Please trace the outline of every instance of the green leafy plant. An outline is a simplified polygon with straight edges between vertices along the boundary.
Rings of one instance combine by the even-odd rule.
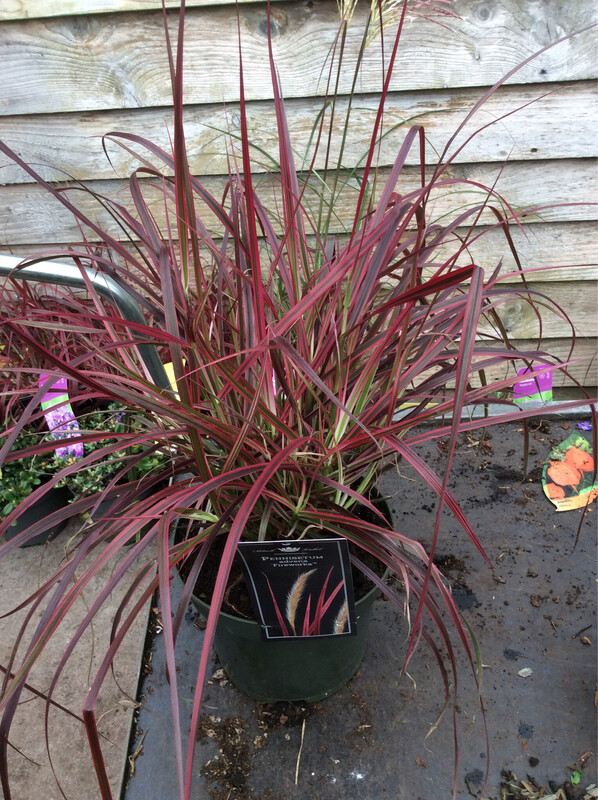
[[[130,323],[108,306],[89,283],[92,310],[29,308],[27,315],[1,315],[7,333],[51,363],[50,376],[71,378],[85,396],[123,404],[146,421],[143,430],[128,430],[56,475],[63,482],[105,457],[127,451],[121,470],[102,493],[128,509],[124,518],[112,512],[97,518],[53,578],[31,595],[31,603],[47,603],[43,623],[26,631],[30,648],[17,658],[1,699],[0,740],[5,741],[28,673],[69,607],[101,564],[120,552],[122,560],[65,648],[52,688],[95,613],[131,565],[141,564],[113,629],[112,643],[93,682],[83,715],[103,798],[111,797],[95,715],[95,702],[115,654],[138,614],[158,593],[172,700],[173,736],[180,798],[190,797],[195,737],[190,735],[186,759],[179,708],[175,648],[179,624],[213,545],[222,546],[202,652],[199,657],[190,728],[197,726],[215,631],[234,555],[240,539],[283,539],[340,535],[353,545],[352,565],[375,582],[410,620],[405,668],[420,641],[428,644],[439,665],[447,707],[457,696],[457,647],[462,649],[478,682],[479,653],[433,560],[446,508],[478,550],[483,548],[448,488],[456,440],[462,431],[532,415],[499,398],[517,381],[514,366],[540,364],[539,374],[567,368],[541,349],[517,352],[501,323],[501,307],[514,296],[547,309],[552,301],[527,288],[523,270],[518,283],[508,283],[498,264],[488,276],[470,257],[469,246],[488,230],[499,230],[519,263],[508,228],[520,218],[495,189],[448,176],[447,168],[464,145],[453,148],[454,136],[437,163],[428,168],[424,128],[409,129],[387,174],[375,168],[390,77],[408,4],[404,2],[392,38],[382,32],[387,57],[370,146],[358,170],[342,167],[343,144],[352,131],[350,107],[341,134],[338,162],[315,168],[319,151],[332,152],[331,115],[321,114],[313,130],[314,151],[297,168],[271,45],[268,41],[279,145],[278,157],[259,181],[253,171],[263,167],[263,153],[253,145],[248,128],[240,50],[240,135],[230,135],[229,173],[222,198],[214,197],[189,169],[182,116],[184,7],[181,12],[176,53],[168,38],[174,105],[172,153],[133,133],[111,132],[105,137],[140,159],[129,183],[131,205],[94,194],[99,207],[117,222],[123,236],[116,238],[81,211],[67,189],[53,187],[5,144],[0,148],[73,214],[86,238],[80,246],[55,253],[57,260],[69,255],[83,272],[94,269],[123,285],[144,310],[146,324]],[[392,528],[372,501],[381,471],[397,457],[411,464],[439,496],[427,551],[415,532]],[[71,333],[87,357],[58,353],[34,339],[31,328],[44,325]],[[149,379],[137,348],[152,342],[172,368],[173,382]],[[435,220],[433,200],[439,193],[475,190],[480,200]],[[419,443],[443,437],[448,441],[445,470],[437,475],[417,452]],[[40,392],[31,398],[0,449],[0,463],[15,457],[11,447],[39,404]],[[158,451],[170,454],[169,463],[134,481],[123,482],[131,465]],[[341,68],[346,19],[331,54],[325,109],[335,106],[334,75]],[[415,185],[399,189],[408,153],[418,152],[421,164]],[[480,421],[464,418],[464,409],[502,403],[505,414]],[[181,600],[173,609],[170,583],[174,567],[189,566]],[[331,223],[341,202],[352,204],[352,222],[343,234],[334,234]],[[372,555],[397,578],[390,587],[365,564]],[[174,521],[189,521],[187,536],[173,545],[170,535]],[[0,774],[7,799],[10,794],[5,745],[0,751]],[[466,125],[507,76],[477,102],[462,125]],[[147,497],[143,490],[173,476],[174,484]],[[88,511],[98,499],[82,497],[72,507]],[[0,546],[0,557],[19,545],[17,539]],[[0,537],[18,513],[16,509],[0,525]],[[106,335],[110,346],[97,347],[98,329]],[[494,225],[479,227],[485,214],[493,215]],[[145,537],[125,549],[150,521]],[[42,522],[21,535],[34,536]]]
[[[122,461],[128,459],[134,459],[134,463],[127,469],[126,476],[127,480],[134,482],[148,475],[153,475],[158,471],[162,472],[168,463],[170,454],[158,451],[151,452],[140,445],[131,445],[130,448],[115,451],[111,457],[99,462],[95,462],[86,470],[80,470],[63,479],[57,485],[67,485],[75,499],[92,495],[100,491],[121,471]],[[128,414],[126,409],[116,404],[111,404],[106,411],[87,415],[80,424],[87,430],[103,433],[102,439],[84,442],[84,456],[92,453],[101,446],[117,444],[118,440],[105,437],[109,433],[125,434],[129,431],[139,432],[145,425],[145,420]],[[56,463],[59,468],[75,463],[71,459],[57,458]]]
[[[46,457],[39,456],[26,459],[22,459],[4,464],[0,478],[0,518],[6,517],[46,479],[53,474],[53,465]],[[21,432],[12,447],[12,451],[21,451],[38,443],[38,437],[32,432]]]
[[[56,487],[65,487],[69,490],[71,502],[100,493],[121,471],[123,459],[135,458],[134,464],[126,473],[127,480],[135,481],[164,468],[169,458],[169,454],[158,452],[149,452],[140,445],[133,445],[129,448],[115,451],[101,461],[94,461],[85,469],[79,469],[65,477],[64,470],[70,466],[77,466],[75,456],[57,456],[56,447],[64,445],[66,437],[56,438],[47,431],[37,432],[25,429],[18,434],[8,453],[19,454],[18,459],[5,462],[0,475],[0,519],[7,516],[38,487],[49,482]],[[140,430],[139,422],[128,416],[125,408],[112,403],[106,410],[86,414],[78,419],[79,429],[78,435],[71,434],[68,438],[69,443],[77,443],[78,437],[87,437],[83,443],[83,456],[89,456],[101,447],[117,444],[119,440],[109,438],[109,433],[126,434],[128,429]]]

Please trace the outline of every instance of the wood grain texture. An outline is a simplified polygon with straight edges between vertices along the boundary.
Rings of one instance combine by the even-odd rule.
[[[574,223],[526,224],[522,229],[512,225],[510,231],[524,268],[540,270],[529,274],[529,278],[545,284],[555,281],[596,281],[598,277],[598,245],[595,222],[578,222]],[[501,264],[500,273],[506,283],[519,281],[516,264],[509,249],[505,245],[504,237],[499,230],[490,230],[469,249],[469,256],[465,253],[459,263],[476,263],[487,271],[492,271]],[[10,253],[24,258],[47,248],[48,243],[36,242],[10,246]],[[60,249],[66,249],[68,242],[56,242],[51,246]],[[314,244],[313,238],[309,236],[309,241]],[[466,231],[460,230],[460,234],[465,235]],[[342,243],[344,237],[338,237]]]
[[[3,65],[3,89],[0,105],[1,115],[165,106],[171,101],[161,14],[153,11],[129,14],[101,14],[4,23],[0,30],[0,55]],[[593,0],[562,4],[559,0],[505,0],[501,3],[457,0],[453,6],[460,19],[451,20],[448,28],[419,18],[408,21],[391,85],[393,91],[454,87],[488,86],[544,46],[588,25],[597,15]],[[273,49],[285,97],[307,97],[323,93],[326,82],[321,72],[338,28],[336,4],[317,0],[312,3],[282,2],[273,8]],[[236,24],[233,6],[189,8],[186,27],[186,103],[230,102],[238,99]],[[596,75],[592,33],[587,31],[546,51],[516,73],[510,82],[523,83],[593,79]],[[242,43],[248,99],[264,99],[272,96],[266,44],[267,25],[265,4],[243,6],[240,10]],[[348,36],[339,92],[349,92],[367,4],[360,2]],[[367,48],[358,93],[376,92],[381,88],[379,41]]]
[[[595,398],[598,384],[598,338],[578,338],[573,345],[571,338],[546,338],[539,342],[537,339],[520,340],[512,339],[511,343],[520,353],[524,353],[533,360],[532,354],[542,355],[554,363],[563,364],[553,372],[553,388],[557,389],[578,387],[579,385],[587,387],[591,398]],[[519,369],[527,365],[522,359],[514,362],[502,361],[490,367],[484,366],[484,371],[486,383],[515,378]],[[470,378],[471,387],[481,387],[480,374],[474,372]],[[502,349],[498,343],[490,343],[489,348],[496,351]],[[487,361],[487,354],[474,360],[474,364]],[[433,373],[429,371],[421,375],[422,379],[429,378]],[[447,388],[454,388],[454,381],[448,381]]]
[[[595,196],[597,179],[594,161],[589,159],[555,162],[539,162],[508,164],[501,174],[496,189],[507,196],[511,207],[521,213],[523,209],[537,209],[526,213],[527,222],[566,222],[595,220],[596,216]],[[80,239],[78,229],[70,214],[43,188],[33,183],[0,187],[0,249],[33,241],[48,243]],[[501,169],[495,165],[454,165],[448,174],[472,181],[471,191],[451,192],[449,187],[432,195],[427,211],[431,220],[443,218],[448,214],[455,214],[467,208],[477,208],[484,200],[484,195],[475,184],[492,185]],[[79,190],[73,193],[74,200],[83,213],[97,218],[112,235],[118,236],[118,229],[87,191]],[[356,189],[346,189],[335,202],[336,216],[333,227],[338,232],[343,232],[351,221],[357,194]],[[91,181],[86,184],[92,191],[127,205],[127,181],[108,181]],[[160,192],[143,180],[147,202],[159,221],[165,218]],[[406,167],[398,184],[398,192],[406,192],[418,187],[418,170],[414,167]],[[256,183],[259,195],[267,206],[274,207],[273,178],[264,177]],[[223,197],[225,178],[207,176],[203,182],[204,187],[216,197]],[[200,219],[217,235],[218,230],[202,206],[199,210]],[[481,215],[480,222],[495,223],[494,215],[487,211]],[[571,204],[572,199],[584,204]],[[381,170],[381,180],[386,175]]]
[[[594,282],[576,282],[570,281],[544,284],[533,282],[528,284],[531,294],[522,293],[516,297],[496,295],[496,310],[507,333],[513,339],[554,338],[566,336],[594,337],[598,336],[597,294]],[[484,332],[490,332],[491,326],[484,324],[479,327]],[[542,317],[540,325],[538,314]]]
[[[530,273],[528,277],[544,284],[554,281],[596,281],[598,277],[598,240],[595,222],[575,222],[574,223],[526,224],[523,229],[512,225],[510,230],[524,269],[540,271]],[[516,264],[500,230],[488,230],[460,260],[459,264],[475,263],[490,272],[501,264],[500,273],[506,283],[519,281]],[[48,247],[48,243],[35,242],[10,246],[10,253],[25,258]],[[55,242],[51,247],[63,250],[68,246],[68,242]],[[315,244],[313,237],[309,237],[310,243]],[[460,234],[465,235],[466,231],[461,229]],[[345,237],[339,237],[341,243]]]
[[[582,158],[598,155],[598,137],[595,124],[598,119],[598,99],[593,82],[577,82],[552,86],[548,95],[543,85],[507,87],[490,99],[457,138],[448,152],[457,152],[456,163]],[[111,131],[122,131],[143,136],[169,152],[172,127],[171,112],[162,108],[133,110],[22,116],[0,118],[0,138],[27,161],[39,165],[44,180],[63,180],[67,174],[79,180],[125,178],[137,166],[134,157],[117,145],[108,141],[109,161],[102,148],[102,136]],[[426,158],[429,163],[437,163],[438,157],[480,95],[480,90],[393,93],[386,104],[385,131],[379,155],[380,165],[391,165],[409,128],[415,124],[425,126],[427,143]],[[215,175],[227,172],[227,154],[240,128],[238,104],[223,107],[211,105],[186,107],[186,135],[192,170],[199,175]],[[247,105],[249,135],[264,154],[255,151],[256,172],[278,161],[278,140],[273,103],[260,100]],[[314,124],[322,107],[321,100],[293,100],[286,102],[290,132],[298,162],[311,160],[314,149],[309,147]],[[354,165],[361,162],[374,123],[376,110],[374,98],[361,97],[356,100],[350,124],[351,134],[343,155],[343,164]],[[27,181],[23,171],[0,153],[0,181],[5,184]],[[331,154],[332,163],[338,162],[341,120],[345,119],[347,103],[342,100],[337,110]],[[493,120],[497,122],[479,133],[465,148],[459,151],[460,143]],[[316,168],[322,169],[326,155],[323,143],[316,159]],[[419,150],[413,147],[406,162],[410,164],[419,163]]]
[[[110,164],[102,151],[100,135],[112,129],[145,135],[167,149],[171,124],[170,93],[159,0],[0,0],[0,55],[3,71],[3,90],[0,94],[0,136],[49,180],[64,180],[66,173],[129,205],[125,178],[135,167],[133,158],[110,144]],[[586,360],[570,368],[574,377],[589,386],[597,386],[596,351],[596,283],[598,242],[595,223],[597,127],[595,33],[586,31],[547,51],[523,68],[476,116],[480,127],[537,98],[535,102],[487,129],[459,154],[448,175],[491,185],[507,160],[497,186],[516,210],[551,205],[525,218],[524,229],[510,228],[525,267],[543,267],[534,277],[534,287],[562,307],[574,321],[578,337],[575,352]],[[500,0],[455,0],[452,7],[461,18],[448,21],[448,28],[418,19],[408,21],[385,112],[387,123],[398,127],[384,139],[380,152],[384,178],[409,124],[426,124],[428,163],[432,163],[477,97],[506,72],[544,46],[595,21],[598,10],[593,0]],[[223,192],[228,131],[238,132],[237,30],[234,4],[224,0],[187,0],[186,51],[186,127],[192,168],[218,198]],[[310,3],[276,0],[273,9],[274,47],[296,151],[303,153],[320,107],[326,80],[322,71],[338,25],[335,2],[320,0]],[[77,226],[58,203],[2,157],[0,161],[0,251],[22,255],[81,238]],[[250,134],[267,155],[256,159],[256,172],[264,171],[264,158],[278,158],[266,44],[266,4],[241,1],[241,27],[247,83]],[[343,164],[355,164],[366,150],[380,84],[378,45],[368,48]],[[492,230],[475,242],[461,262],[471,259],[490,271],[500,263],[503,275],[515,269],[515,263],[500,231]],[[532,308],[517,297],[501,304],[500,314],[511,336],[533,349],[539,330]],[[565,318],[546,310],[543,331],[547,350],[565,359],[572,339]],[[349,34],[340,92],[348,92],[367,4],[362,2]],[[449,194],[448,189],[432,202],[433,217],[457,213],[459,206],[481,201],[480,193]],[[117,226],[84,193],[76,192],[77,204],[119,238]],[[350,221],[354,196],[347,192],[337,203],[337,233]],[[415,186],[417,153],[414,148],[398,188],[404,192]],[[159,221],[164,214],[156,193],[147,189]],[[264,197],[271,203],[272,182],[262,176]],[[342,118],[345,100],[341,98],[337,119]]]
[[[538,340],[512,340],[518,351],[535,351],[539,350],[569,365],[562,370],[554,372],[553,387],[558,388],[575,386],[576,381],[583,386],[595,389],[598,384],[598,338],[581,338],[577,339],[573,348],[571,338],[544,339],[538,347]],[[508,367],[495,367],[487,371],[487,380],[498,380],[514,375],[516,370],[512,365]],[[517,369],[525,364],[517,364]],[[473,380],[474,385],[478,384]]]
[[[523,268],[534,272],[528,272],[528,280],[545,283],[555,281],[595,281],[598,277],[598,236],[595,223],[591,222],[525,224],[522,228],[511,224],[510,233]],[[474,243],[460,259],[460,264],[475,263],[490,272],[501,265],[500,273],[506,282],[518,282],[517,264],[501,230],[490,229]]]
[[[162,6],[161,0],[2,0],[0,7],[0,21],[43,18],[59,16],[119,12],[160,10]],[[230,4],[230,0],[186,0],[186,6],[190,8],[197,7]],[[180,0],[165,0],[166,8],[171,9],[179,8]],[[241,3],[255,2],[255,0],[237,0]],[[280,2],[283,0],[274,0]]]

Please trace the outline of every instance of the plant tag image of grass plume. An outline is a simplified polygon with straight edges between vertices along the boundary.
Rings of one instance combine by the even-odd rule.
[[[354,600],[347,540],[338,539],[319,540],[252,542],[240,542],[238,548],[242,561],[255,615],[261,627],[263,638],[267,640],[345,635],[354,635],[356,631]]]
[[[543,469],[542,482],[544,492],[555,506],[557,511],[566,511],[584,507],[598,497],[598,484],[595,473],[595,464],[591,446],[585,438],[577,433],[573,433],[558,446],[553,448]]]
[[[69,398],[67,390],[67,383],[66,378],[61,378],[53,384],[42,398],[41,404],[47,424],[53,438],[57,439],[66,437],[70,431],[79,430],[79,426],[70,403],[66,402]],[[67,458],[72,457],[77,459],[83,457],[84,453],[83,443],[67,444],[56,449],[56,456],[60,458]],[[39,380],[40,389],[47,382],[50,376],[41,373]]]

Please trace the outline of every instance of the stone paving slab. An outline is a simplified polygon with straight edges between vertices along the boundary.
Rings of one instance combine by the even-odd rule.
[[[92,630],[85,634],[66,666],[52,698],[80,718],[75,718],[56,708],[52,709],[49,716],[50,755],[46,749],[45,720],[46,702],[25,689],[10,733],[9,763],[10,779],[14,800],[61,800],[57,780],[69,800],[95,800],[100,797],[81,714],[90,683],[108,645],[111,622],[122,596],[122,590],[114,593],[96,618]],[[115,798],[120,796],[147,622],[147,617],[143,615],[116,657],[114,677],[109,676],[101,693],[96,710],[110,784]],[[70,537],[76,533],[78,526],[75,522],[53,541],[44,546],[21,548],[0,560],[0,616],[12,609],[59,567]],[[83,598],[77,602],[46,648],[42,659],[32,672],[28,682],[41,692],[47,691],[63,652],[88,608],[114,568],[113,562],[92,581]],[[25,614],[21,613],[0,620],[0,665],[7,664],[11,649]]]

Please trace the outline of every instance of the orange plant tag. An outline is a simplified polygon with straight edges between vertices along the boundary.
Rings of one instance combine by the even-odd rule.
[[[555,506],[557,511],[566,511],[584,507],[598,497],[598,485],[595,474],[595,464],[591,446],[585,438],[577,433],[574,433],[558,446],[552,449],[543,470],[542,477],[543,490],[546,495]]]

